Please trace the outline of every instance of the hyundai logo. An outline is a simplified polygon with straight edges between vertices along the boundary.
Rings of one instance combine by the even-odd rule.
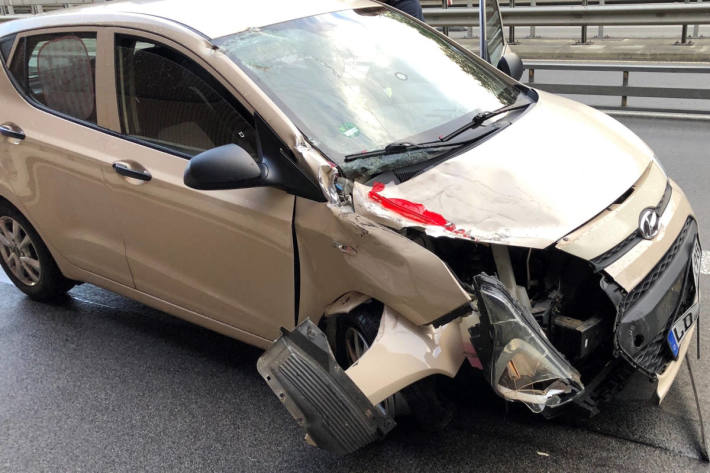
[[[645,239],[650,240],[654,238],[658,235],[660,228],[660,218],[655,208],[647,208],[641,213],[639,223],[639,231],[641,236]]]

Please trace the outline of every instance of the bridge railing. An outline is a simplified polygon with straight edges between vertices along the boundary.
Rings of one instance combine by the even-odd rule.
[[[664,65],[650,64],[568,62],[564,61],[526,61],[524,66],[528,73],[528,84],[532,87],[552,93],[571,95],[619,97],[620,101],[618,106],[600,106],[600,108],[612,113],[627,112],[646,115],[669,116],[681,114],[686,118],[710,120],[710,110],[678,108],[658,108],[629,106],[628,97],[637,97],[663,99],[710,100],[710,88],[694,88],[666,86],[662,87],[630,85],[630,74],[654,73],[670,74],[669,80],[663,83],[672,84],[677,74],[701,74],[710,75],[710,64],[680,64],[676,63]],[[540,82],[536,81],[536,71],[556,71],[619,72],[619,85],[597,85],[577,83],[571,84]],[[710,87],[710,82],[706,83]]]
[[[586,30],[588,26],[683,25],[681,42],[687,42],[687,25],[710,24],[710,3],[644,3],[642,4],[587,5],[501,6],[503,23],[514,31],[515,26],[580,26],[582,31],[582,43],[587,43]],[[478,7],[458,6],[446,7],[424,8],[424,17],[426,22],[433,26],[447,29],[453,26],[469,27],[478,25]]]

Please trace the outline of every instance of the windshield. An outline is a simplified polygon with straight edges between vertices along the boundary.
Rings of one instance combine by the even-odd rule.
[[[277,103],[314,145],[340,166],[349,178],[366,178],[387,170],[424,161],[451,150],[417,150],[346,163],[345,156],[383,148],[392,142],[435,140],[472,119],[476,113],[493,110],[515,102],[520,92],[512,79],[507,79],[481,60],[471,57],[412,19],[383,7],[374,7],[329,13],[250,30],[220,39],[217,45],[235,62]]]

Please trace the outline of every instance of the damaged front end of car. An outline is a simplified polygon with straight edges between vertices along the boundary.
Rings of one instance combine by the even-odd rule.
[[[384,309],[377,338],[361,359],[345,371],[338,364],[323,331],[308,319],[291,332],[284,330],[283,336],[257,361],[259,372],[299,425],[305,429],[307,442],[338,454],[347,454],[385,436],[395,425],[393,415],[385,409],[383,401],[394,393],[427,376],[442,374],[453,378],[467,358],[473,367],[481,369],[496,393],[505,400],[523,403],[536,413],[557,408],[579,397],[584,390],[579,373],[550,342],[530,312],[518,303],[496,277],[481,274],[475,278],[474,301],[444,318],[453,320],[436,322],[424,327],[415,325],[388,307]]]
[[[495,392],[506,401],[523,403],[534,413],[547,413],[584,396],[582,376],[569,360],[588,360],[600,345],[599,328],[612,326],[601,322],[600,312],[591,311],[586,318],[586,329],[561,328],[561,311],[572,306],[573,295],[563,281],[577,269],[578,261],[557,251],[523,250],[476,242],[474,238],[449,226],[439,226],[430,234],[424,230],[428,224],[416,220],[420,208],[395,201],[385,204],[408,208],[408,215],[416,224],[394,230],[391,225],[385,231],[398,236],[403,247],[426,252],[450,270],[450,282],[461,289],[464,302],[446,313],[415,322],[392,307],[385,304],[375,340],[362,357],[344,371],[339,365],[329,344],[324,323],[317,325],[305,318],[294,331],[288,331],[259,359],[258,370],[298,424],[305,428],[307,442],[338,454],[350,453],[383,436],[395,425],[393,413],[386,410],[384,400],[414,383],[433,375],[456,376],[465,361],[481,371]],[[349,210],[350,199],[342,199],[346,202],[331,202],[329,209],[345,221],[356,216],[360,225],[367,222],[359,238],[368,239],[384,227],[373,220]],[[360,293],[334,302],[324,316],[349,311],[370,298]],[[348,242],[337,248],[351,264],[361,256],[368,244]],[[550,329],[557,322],[559,326],[554,336],[567,351],[563,353],[551,341]],[[375,186],[366,197],[380,206],[382,201]],[[574,284],[584,287],[588,282],[577,279]],[[322,179],[334,186],[336,179]],[[554,278],[549,271],[560,273]]]
[[[595,115],[600,125],[590,130],[584,120],[574,124],[569,136],[609,145],[601,165],[596,156],[571,162],[562,148],[547,147],[545,162],[536,164],[520,153],[502,162],[494,143],[486,142],[475,150],[445,161],[415,176],[387,176],[365,183],[349,180],[331,162],[311,166],[329,202],[324,206],[298,199],[296,209],[296,233],[301,263],[301,294],[297,328],[286,332],[259,361],[259,372],[307,434],[308,442],[343,455],[384,436],[394,425],[394,413],[386,409],[386,399],[436,374],[454,379],[464,362],[479,370],[496,394],[506,401],[524,404],[534,413],[553,418],[569,408],[577,415],[591,416],[618,392],[636,369],[658,382],[658,398],[663,399],[688,348],[698,307],[697,257],[699,250],[697,227],[686,197],[658,166],[648,148],[624,130]],[[339,317],[370,300],[378,302],[377,334],[359,360],[344,369],[338,365],[330,341]],[[658,211],[660,233],[654,241],[636,238],[639,212],[650,206]],[[687,333],[675,352],[669,346],[668,331],[690,316]],[[559,118],[539,104],[522,120],[548,121]],[[589,179],[575,169],[581,163],[599,179]],[[556,169],[567,178],[561,181],[540,170]],[[543,94],[550,108],[569,106]],[[303,143],[304,162],[316,162],[305,155],[317,152]],[[592,182],[605,179],[603,188]],[[617,166],[611,177],[606,170]]]

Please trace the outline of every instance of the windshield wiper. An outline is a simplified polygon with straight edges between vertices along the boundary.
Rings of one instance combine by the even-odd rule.
[[[438,141],[421,143],[417,144],[406,142],[395,142],[388,145],[383,149],[349,155],[345,156],[345,162],[349,162],[374,157],[401,154],[409,151],[420,150],[430,150],[444,148],[449,148],[464,146],[479,140],[484,136],[477,136],[476,138],[459,142],[444,142]]]
[[[440,138],[440,142],[446,142],[458,136],[467,130],[476,128],[482,125],[486,121],[491,118],[508,112],[528,107],[532,103],[523,103],[525,104],[515,103],[492,111],[483,112],[476,114],[469,123],[457,129],[444,137]]]

